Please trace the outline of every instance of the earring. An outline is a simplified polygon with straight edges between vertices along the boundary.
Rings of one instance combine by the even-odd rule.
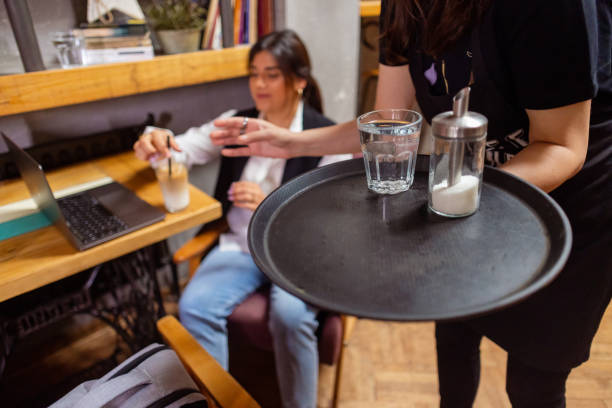
[[[297,91],[298,95],[301,97],[303,93],[303,88],[298,88]]]

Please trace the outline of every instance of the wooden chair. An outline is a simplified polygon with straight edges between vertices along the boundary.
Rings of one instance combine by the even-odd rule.
[[[203,394],[209,399],[210,405],[222,408],[261,408],[248,392],[242,388],[234,378],[218,364],[216,360],[202,348],[192,335],[181,325],[175,317],[169,315],[160,319],[157,323],[157,327],[164,340],[176,353],[190,375],[196,383]]]
[[[241,371],[232,361],[232,348],[237,345],[241,348],[248,347],[249,351],[241,355],[252,355],[251,350],[269,355],[259,359],[269,365],[270,360],[269,356],[272,351],[272,339],[267,326],[268,291],[264,289],[253,294],[240,304],[228,318],[228,338],[230,349],[230,372],[234,373],[247,389],[257,398],[257,394],[264,395],[271,393],[250,385],[247,377],[252,375],[257,362],[255,357],[250,367],[246,364],[240,364],[247,368]],[[328,312],[322,312],[319,319],[320,325],[317,333],[319,341],[319,358],[321,363],[332,365],[336,364],[333,392],[333,407],[337,404],[344,352],[356,321],[356,317]],[[177,265],[183,262],[189,262],[189,278],[193,276],[203,257],[211,250],[218,240],[220,234],[228,230],[228,226],[224,219],[206,226],[196,237],[186,243],[174,253],[173,260]],[[270,382],[276,385],[276,377]],[[265,405],[275,405],[269,402]]]

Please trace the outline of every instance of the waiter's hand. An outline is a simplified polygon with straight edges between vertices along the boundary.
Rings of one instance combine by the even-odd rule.
[[[257,183],[242,181],[232,183],[232,184],[228,192],[228,199],[233,202],[234,205],[238,207],[248,209],[254,211],[266,196]]]
[[[170,156],[170,151],[168,148],[168,140],[171,147],[175,150],[180,152],[181,150],[174,138],[167,130],[157,129],[151,132],[141,135],[138,141],[135,143],[133,147],[136,157],[142,160],[148,160],[156,156],[160,158],[165,158]]]
[[[212,142],[217,146],[240,145],[241,147],[222,150],[222,154],[229,157],[248,156],[274,157],[277,158],[288,158],[298,156],[294,150],[294,142],[300,138],[299,133],[290,132],[288,129],[283,128],[261,119],[249,118],[246,125],[243,117],[232,117],[214,120],[214,124],[217,129],[212,132],[210,136]]]

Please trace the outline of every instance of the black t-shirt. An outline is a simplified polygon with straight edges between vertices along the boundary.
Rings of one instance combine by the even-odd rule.
[[[589,147],[583,171],[550,194],[562,205],[570,218],[575,233],[591,235],[594,231],[609,234],[612,218],[612,0],[494,0],[491,5],[490,16],[493,20],[491,32],[481,31],[481,50],[492,81],[510,104],[518,109],[550,109],[592,99]],[[434,95],[444,93],[452,95],[469,84],[471,68],[469,55],[470,33],[466,33],[451,49],[437,59],[423,56],[423,73],[430,85],[430,93]],[[380,62],[389,66],[383,38],[380,45]],[[399,52],[408,58],[417,51],[413,47]],[[528,120],[521,125],[526,136]],[[386,8],[386,1],[382,0],[382,14]]]
[[[517,105],[525,109],[550,109],[594,98],[607,97],[607,112],[612,113],[610,98],[612,94],[611,50],[612,46],[612,3],[608,0],[497,0],[492,3],[495,32],[491,33],[499,54],[486,55],[491,49],[484,46],[483,51],[485,60],[496,59],[495,67],[502,69],[489,72],[501,89],[512,92],[508,97],[516,101]],[[446,60],[450,95],[468,84],[469,74],[468,61],[461,46],[455,46],[447,55],[441,56]],[[380,63],[392,66],[387,60],[383,39],[380,45]],[[407,49],[399,52],[408,57],[413,50]],[[459,40],[459,45],[468,43],[466,36]],[[382,0],[382,10],[384,14],[386,1]],[[612,117],[608,114],[607,120],[612,122]],[[593,110],[599,112],[599,106]]]
[[[609,252],[612,245],[612,81],[611,49],[612,0],[494,0],[484,22],[477,28],[481,54],[474,54],[474,73],[482,67],[476,63],[476,55],[481,55],[492,86],[512,109],[511,119],[517,126],[526,127],[529,123],[513,113],[524,113],[524,109],[550,109],[592,99],[591,123],[586,163],[580,172],[550,194],[563,207],[572,224],[574,243],[568,262],[555,281],[523,302],[491,315],[466,321],[475,329],[490,338],[509,352],[537,367],[548,370],[566,370],[577,365],[588,357],[590,343],[612,294],[611,258]],[[470,47],[475,44],[469,32],[450,51],[436,60],[422,55],[414,48],[400,51],[412,62],[413,82],[420,84],[419,91],[426,96],[452,95],[470,82]],[[385,65],[384,44],[381,44],[380,62]],[[413,78],[422,70],[427,82]],[[493,109],[496,121],[503,116]],[[499,140],[500,136],[490,133],[488,137]],[[423,93],[429,85],[429,95]]]

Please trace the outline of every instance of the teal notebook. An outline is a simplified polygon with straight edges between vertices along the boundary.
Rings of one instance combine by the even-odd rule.
[[[5,222],[0,224],[0,241],[51,225],[51,223],[47,217],[41,212],[35,212],[35,213]]]

